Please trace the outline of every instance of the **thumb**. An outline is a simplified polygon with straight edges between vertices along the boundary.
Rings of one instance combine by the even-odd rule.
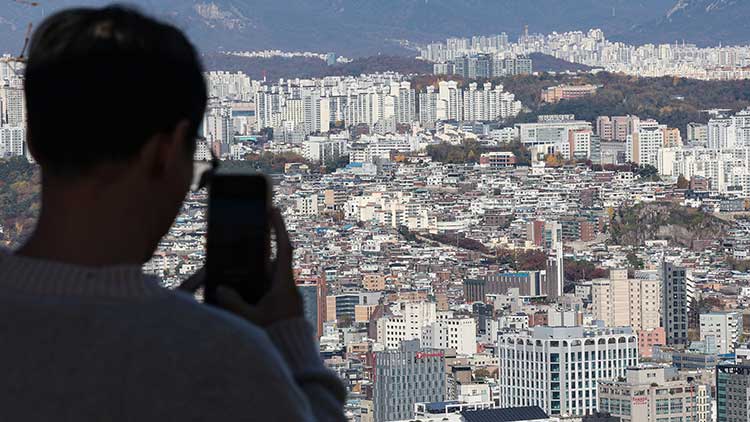
[[[252,322],[259,321],[262,315],[257,308],[249,304],[233,289],[223,286],[218,286],[216,292],[216,299],[219,306],[227,310]]]

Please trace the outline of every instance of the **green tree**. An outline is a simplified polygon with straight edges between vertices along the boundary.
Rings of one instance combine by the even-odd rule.
[[[640,176],[643,179],[654,181],[660,181],[658,170],[653,166],[649,164],[644,164],[646,165],[639,166],[636,171],[636,175]]]
[[[640,258],[638,256],[634,251],[630,251],[626,256],[629,268],[640,270],[644,268],[644,261]]]

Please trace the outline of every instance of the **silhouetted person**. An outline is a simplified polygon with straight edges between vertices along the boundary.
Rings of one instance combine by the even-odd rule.
[[[206,106],[206,86],[195,50],[179,30],[124,8],[74,9],[55,14],[43,22],[31,40],[25,83],[28,109],[28,147],[42,169],[42,206],[37,228],[26,244],[17,251],[0,253],[0,421],[261,421],[342,420],[345,392],[337,377],[323,366],[292,277],[292,249],[281,217],[276,211],[272,221],[278,238],[274,288],[257,306],[246,305],[234,291],[221,290],[220,303],[232,313],[196,302],[190,294],[168,290],[140,270],[178,214],[192,178],[196,134]]]

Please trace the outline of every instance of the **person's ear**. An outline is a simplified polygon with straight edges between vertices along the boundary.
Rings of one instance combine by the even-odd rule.
[[[172,131],[159,134],[153,137],[147,148],[151,153],[151,158],[150,173],[152,177],[159,178],[163,176],[172,168],[183,163],[188,152],[190,127],[188,120],[184,119],[177,123]]]

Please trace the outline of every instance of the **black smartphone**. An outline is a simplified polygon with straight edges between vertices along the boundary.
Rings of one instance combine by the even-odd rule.
[[[216,303],[216,288],[221,285],[235,289],[249,304],[255,304],[266,294],[270,287],[269,261],[270,257],[270,227],[271,189],[267,178],[260,174],[224,174],[218,173],[212,176],[209,188],[208,223],[207,231],[205,301],[212,304]]]

